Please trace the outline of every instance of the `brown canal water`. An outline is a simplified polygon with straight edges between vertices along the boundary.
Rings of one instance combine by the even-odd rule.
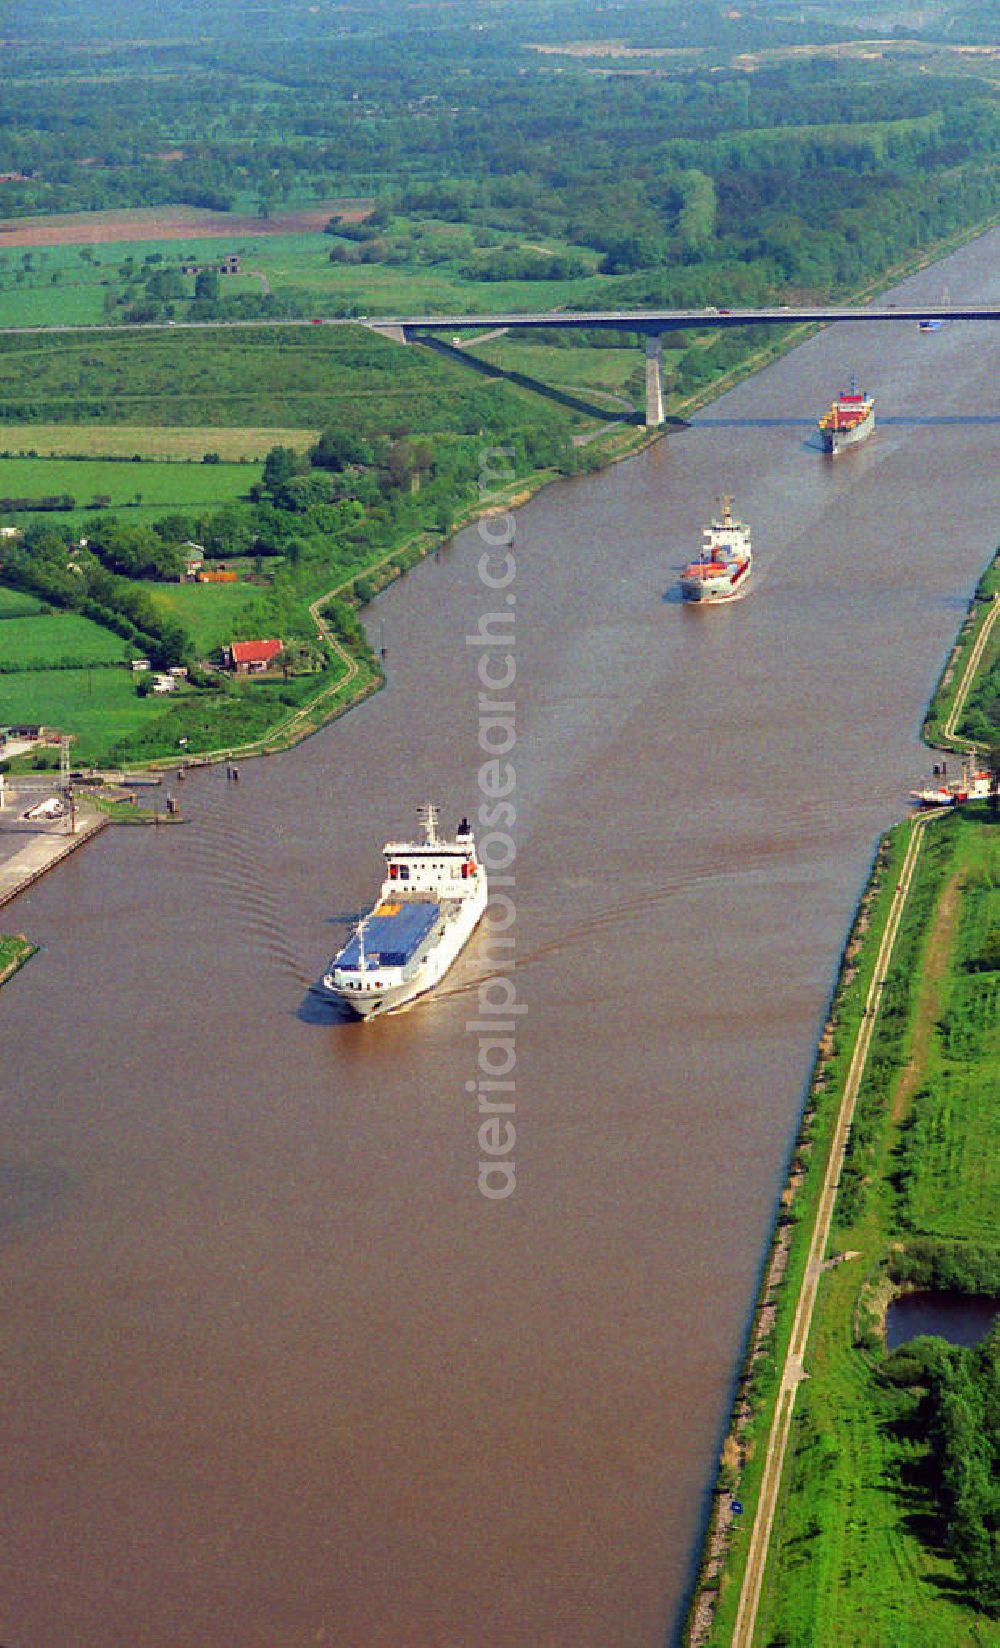
[[[550,488],[517,515],[515,584],[491,594],[476,571],[483,544],[472,530],[380,599],[390,651],[388,689],[290,755],[243,765],[238,786],[215,769],[183,785],[184,828],[109,832],[6,912],[45,949],[2,993],[0,1180],[3,1213],[4,1385],[0,1641],[30,1648],[657,1648],[677,1632],[757,1276],[843,938],[876,842],[928,765],[917,732],[940,666],[996,537],[1000,426],[996,337],[986,326],[948,326],[935,336],[865,324],[831,329],[707,409],[689,430],[603,475]],[[516,595],[516,921],[516,1192],[492,1202],[478,1193],[476,986],[487,966],[480,934],[435,997],[374,1025],[348,1024],[310,992],[354,914],[372,901],[384,837],[408,832],[418,802],[440,800],[449,826],[479,805],[476,652],[463,638]],[[742,602],[706,613],[676,603],[673,585],[724,489],[754,529],[755,582]],[[852,372],[879,397],[876,437],[832,465],[815,449],[812,422]],[[997,298],[997,233],[908,283],[914,297]]]

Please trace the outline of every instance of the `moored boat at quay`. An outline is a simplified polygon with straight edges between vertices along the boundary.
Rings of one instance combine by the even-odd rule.
[[[921,788],[911,791],[911,799],[923,808],[948,807],[988,798],[991,788],[991,774],[989,768],[977,768],[963,762],[961,779],[948,781],[947,764],[943,762],[940,767],[935,766],[933,779]]]
[[[863,391],[858,391],[852,377],[850,390],[841,392],[826,414],[818,420],[818,427],[823,443],[823,451],[834,457],[848,447],[861,443],[871,435],[875,426],[874,398]]]
[[[731,512],[732,498],[723,497],[722,519],[712,521],[703,533],[703,544],[698,560],[687,565],[679,576],[682,598],[688,602],[715,604],[734,599],[745,591],[752,568],[752,551],[749,525],[734,519]]]
[[[452,840],[439,837],[437,809],[429,804],[420,810],[424,841],[387,841],[383,849],[387,866],[378,901],[334,959],[322,982],[326,991],[349,1005],[358,1016],[367,1019],[401,1006],[439,984],[467,942],[485,911],[488,894],[486,868],[477,860],[473,832],[464,818]]]

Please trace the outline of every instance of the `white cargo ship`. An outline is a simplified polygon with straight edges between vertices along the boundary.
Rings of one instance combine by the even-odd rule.
[[[703,532],[703,544],[699,559],[685,567],[680,577],[681,594],[685,601],[709,604],[731,600],[742,594],[749,580],[752,564],[750,529],[746,524],[733,519],[730,497],[723,497],[722,520],[715,520]]]
[[[991,774],[989,768],[977,768],[963,761],[961,779],[948,781],[946,762],[934,767],[934,779],[921,788],[911,792],[911,799],[924,808],[949,807],[988,798],[991,792]]]
[[[382,1014],[413,1000],[440,982],[470,938],[486,908],[488,894],[486,870],[476,857],[474,837],[467,819],[463,819],[453,840],[439,837],[437,808],[429,805],[419,811],[425,834],[422,842],[388,841],[383,848],[387,868],[378,901],[333,960],[323,987],[365,1019]]]

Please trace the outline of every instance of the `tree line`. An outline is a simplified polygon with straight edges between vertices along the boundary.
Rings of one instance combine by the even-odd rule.
[[[882,1375],[887,1383],[919,1393],[915,1410],[902,1421],[911,1437],[917,1433],[925,1448],[925,1465],[920,1476],[932,1498],[938,1515],[937,1535],[951,1556],[965,1584],[969,1601],[992,1619],[1000,1617],[1000,1324],[998,1320],[984,1342],[972,1347],[953,1346],[936,1337],[920,1337],[898,1348],[883,1364]]]

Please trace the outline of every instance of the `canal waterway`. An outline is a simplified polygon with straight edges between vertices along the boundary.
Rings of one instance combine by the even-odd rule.
[[[179,793],[189,822],[174,831],[110,831],[11,907],[43,952],[3,990],[0,1131],[5,1399],[0,1641],[43,1648],[660,1648],[678,1629],[752,1299],[840,949],[876,842],[929,762],[917,739],[924,709],[979,572],[996,544],[1000,434],[996,334],[985,326],[951,325],[935,335],[865,324],[831,328],[705,410],[688,430],[604,474],[551,487],[516,515],[514,584],[500,593],[483,586],[474,528],[379,599],[389,649],[387,689],[293,753],[191,778]],[[310,989],[378,883],[382,840],[408,831],[418,802],[439,800],[449,826],[478,807],[477,625],[501,609],[514,612],[516,875],[516,1192],[502,1201],[478,1194],[476,985],[487,968],[480,935],[435,997],[374,1025],[346,1023]],[[755,582],[742,602],[704,613],[677,604],[674,582],[723,490],[754,529]],[[830,464],[811,438],[812,422],[853,371],[878,397],[879,430],[868,444]],[[899,289],[924,299],[997,299],[1000,234],[992,234]]]

